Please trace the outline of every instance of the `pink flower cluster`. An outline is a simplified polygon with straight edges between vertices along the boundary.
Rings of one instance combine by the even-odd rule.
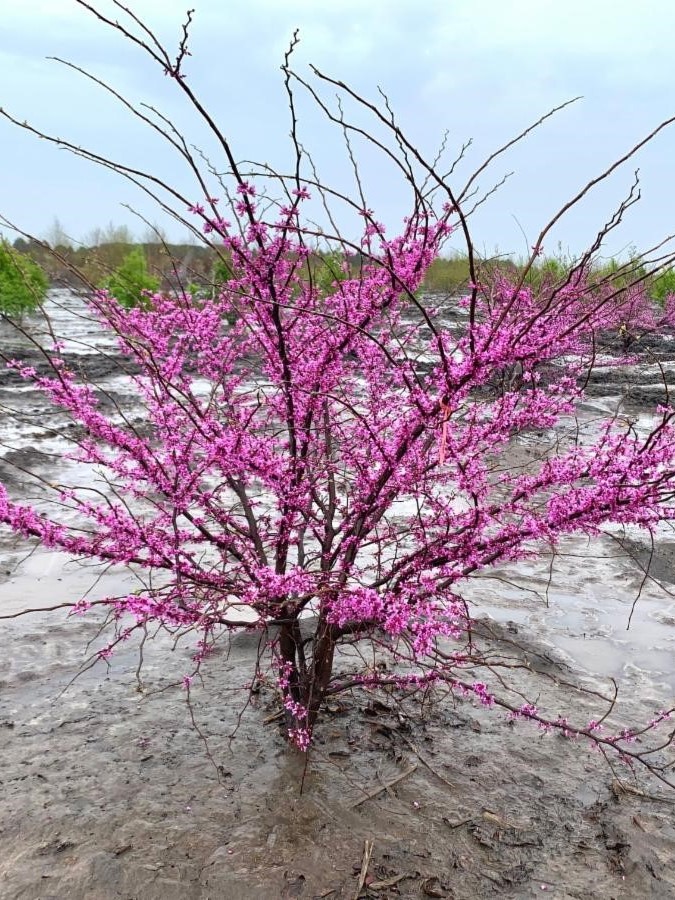
[[[657,327],[639,286],[620,293],[575,276],[555,293],[544,295],[498,274],[464,301],[467,321],[460,331],[417,295],[424,277],[452,230],[452,203],[437,217],[420,208],[391,239],[369,210],[363,210],[363,233],[328,289],[312,277],[311,226],[301,214],[310,192],[302,185],[289,192],[275,220],[253,181],[240,181],[232,195],[228,221],[214,215],[215,198],[190,206],[231,261],[232,276],[214,298],[193,298],[182,292],[157,294],[144,306],[127,310],[103,292],[90,302],[103,327],[115,333],[121,353],[135,365],[127,387],[144,411],[142,427],[100,406],[98,394],[54,353],[48,377],[17,361],[10,364],[81,426],[71,456],[105,475],[111,491],[95,494],[86,485],[57,491],[51,508],[14,500],[0,484],[0,522],[22,535],[74,555],[127,565],[148,574],[144,591],[108,602],[118,618],[129,614],[141,628],[151,621],[171,629],[192,627],[205,639],[216,629],[260,628],[279,652],[275,628],[292,630],[300,620],[315,623],[312,641],[289,640],[279,682],[286,708],[296,723],[289,736],[303,750],[310,740],[313,690],[328,690],[304,655],[339,643],[355,635],[369,636],[415,667],[423,660],[433,673],[397,676],[397,684],[427,685],[462,668],[464,656],[447,648],[465,637],[470,621],[461,588],[474,573],[530,555],[573,532],[592,535],[610,522],[651,528],[674,517],[675,431],[671,405],[660,407],[648,438],[611,416],[589,436],[573,435],[519,467],[503,465],[517,437],[553,429],[576,412],[599,333],[630,323]],[[486,707],[495,702],[488,685],[476,680],[466,690]],[[363,671],[354,677],[361,685],[378,684],[378,677]],[[537,711],[526,704],[514,715],[532,719]]]

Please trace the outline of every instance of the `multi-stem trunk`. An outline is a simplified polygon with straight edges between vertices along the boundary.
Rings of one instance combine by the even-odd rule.
[[[283,694],[288,731],[299,729],[312,732],[328,688],[333,666],[336,638],[334,626],[327,622],[324,615],[320,614],[316,624],[314,635],[307,643],[311,645],[311,654],[308,659],[305,649],[305,644],[297,618],[281,626],[279,634],[279,655],[285,671]]]

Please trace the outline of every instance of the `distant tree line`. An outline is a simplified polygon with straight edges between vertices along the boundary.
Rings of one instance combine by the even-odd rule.
[[[142,242],[134,239],[128,228],[111,224],[91,232],[86,242],[75,246],[56,220],[44,241],[19,237],[11,245],[3,239],[0,243],[0,313],[19,314],[35,307],[42,299],[48,286],[90,290],[95,287],[108,289],[124,306],[136,305],[154,291],[184,291],[196,295],[214,292],[232,275],[227,255],[219,255],[210,247],[189,243],[171,243],[164,240],[159,232],[150,232]],[[630,258],[622,264],[614,259],[593,266],[594,280],[630,281],[644,277],[651,299],[663,305],[667,296],[675,293],[675,268],[650,277],[640,262]],[[431,293],[455,295],[466,289],[470,279],[468,256],[460,254],[435,259],[427,273],[421,290]],[[307,263],[308,274],[328,293],[335,282],[356,273],[361,261],[353,255],[347,263],[339,253],[316,250]],[[543,257],[528,270],[525,282],[538,290],[545,283],[563,282],[574,261],[561,257]],[[524,262],[506,256],[481,261],[478,268],[493,276],[497,270],[516,279],[523,270]]]

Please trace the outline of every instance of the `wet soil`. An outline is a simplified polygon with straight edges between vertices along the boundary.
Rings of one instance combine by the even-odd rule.
[[[114,661],[111,671],[87,672],[61,693],[83,661],[83,645],[95,637],[96,625],[88,619],[61,620],[36,614],[4,625],[5,650],[0,668],[0,785],[0,895],[4,898],[166,900],[355,897],[366,841],[373,845],[362,897],[528,898],[642,898],[675,896],[675,820],[672,799],[651,799],[621,788],[604,761],[590,750],[466,703],[430,698],[426,709],[398,704],[389,695],[347,697],[328,706],[310,759],[289,750],[273,720],[273,697],[266,689],[255,695],[239,723],[245,697],[237,689],[249,678],[255,639],[242,634],[208,662],[203,685],[191,691],[193,723],[179,679],[190,649],[154,647],[147,653],[140,690],[133,647]]]
[[[675,796],[619,767],[614,770],[590,748],[455,698],[430,695],[426,704],[399,702],[386,693],[349,695],[328,705],[309,758],[290,750],[279,731],[273,690],[247,691],[258,641],[241,633],[209,658],[188,699],[181,678],[192,668],[190,643],[147,642],[139,671],[139,646],[128,645],[107,664],[80,673],[100,639],[96,613],[68,618],[63,610],[3,620],[0,660],[0,898],[8,900],[262,900],[282,898],[355,898],[361,884],[361,898],[626,898],[675,897]],[[623,676],[623,714],[644,719],[658,702],[667,705],[675,687],[675,611],[668,589],[674,582],[675,540],[663,534],[653,547],[638,534],[622,535],[622,556],[609,538],[591,553],[576,545],[560,557],[553,588],[547,561],[470,585],[485,631],[530,669],[538,666],[547,676],[544,699],[552,709],[568,710],[571,686],[575,715],[585,722],[597,714],[597,704],[578,688],[597,686],[603,675]],[[0,478],[16,496],[39,496],[40,488],[24,474],[32,471],[51,479],[63,469],[62,455],[75,426],[46,407],[42,399],[11,371],[0,376],[0,405],[17,411],[1,418]],[[0,535],[0,614],[7,615],[78,599],[96,579],[96,573],[66,563],[62,555],[35,549],[3,531]],[[588,397],[603,408],[622,399],[639,417],[662,389],[652,355],[675,373],[675,346],[663,341],[642,351],[644,360],[627,373],[607,366],[594,375]],[[105,388],[101,400],[137,416],[118,380],[127,363],[108,346],[105,354],[78,346],[70,361]],[[97,587],[101,594],[123,586],[129,574],[118,568]],[[632,634],[624,635],[626,618],[637,589],[643,590]],[[640,588],[646,566],[652,577]]]

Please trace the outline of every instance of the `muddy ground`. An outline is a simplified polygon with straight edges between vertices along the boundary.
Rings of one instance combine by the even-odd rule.
[[[0,785],[0,891],[2,898],[160,900],[355,897],[366,840],[374,844],[362,897],[528,898],[638,898],[675,896],[675,799],[642,782],[636,789],[654,792],[654,800],[621,788],[604,761],[587,748],[464,702],[437,701],[420,714],[418,707],[399,707],[390,696],[353,696],[330,706],[304,772],[305,758],[287,748],[274,721],[271,691],[261,690],[236,729],[244,698],[238,688],[249,678],[255,640],[243,634],[209,661],[203,686],[192,692],[193,724],[183,688],[175,683],[187,663],[188,647],[167,655],[165,646],[146,654],[142,691],[136,679],[137,657],[132,647],[110,669],[85,673],[62,693],[83,660],[83,647],[97,632],[93,621],[36,614],[4,625],[4,651],[0,665]],[[617,770],[632,785],[628,771]]]
[[[246,703],[257,645],[253,636],[240,634],[206,661],[203,684],[192,686],[190,707],[180,678],[191,668],[189,642],[172,649],[166,638],[144,648],[142,669],[136,645],[77,677],[99,641],[96,612],[76,618],[58,610],[3,620],[0,660],[0,898],[28,900],[275,900],[279,898],[355,898],[394,898],[664,898],[675,897],[675,795],[621,767],[614,771],[588,747],[464,701],[433,695],[427,704],[397,703],[389,694],[346,696],[328,706],[309,759],[287,748],[275,719],[274,692],[265,686]],[[672,698],[675,667],[672,645],[675,616],[667,591],[673,580],[674,543],[663,540],[655,553],[634,535],[626,544],[629,558],[603,557],[593,578],[577,559],[561,560],[563,588],[548,611],[536,597],[517,608],[504,584],[494,587],[492,630],[496,644],[509,642],[510,651],[546,670],[548,706],[570,709],[583,722],[597,714],[597,702],[574,687],[596,687],[607,673],[623,672],[624,714],[640,719]],[[76,600],[95,579],[91,572],[64,564],[60,555],[38,551],[25,560],[26,549],[5,533],[0,539],[0,615]],[[57,472],[59,452],[53,429],[67,424],[47,419],[32,391],[20,401],[32,417],[5,453],[1,476],[15,492],[29,493],[20,469]],[[636,645],[648,662],[641,665],[594,609],[617,595],[616,616],[624,612],[647,561],[667,589],[662,602],[645,588],[646,618],[637,622]],[[650,403],[659,387],[652,369],[629,379],[607,373],[591,385],[591,401]],[[118,376],[118,367],[92,355],[93,377]],[[3,404],[21,386],[9,378],[0,384]],[[531,569],[528,584],[539,586],[547,576]],[[674,355],[666,344],[658,347],[662,366]],[[127,577],[122,569],[107,576],[117,585]],[[487,598],[490,586],[480,583],[475,590]],[[372,855],[364,867],[364,850],[372,843]],[[564,692],[555,680],[572,683]]]

